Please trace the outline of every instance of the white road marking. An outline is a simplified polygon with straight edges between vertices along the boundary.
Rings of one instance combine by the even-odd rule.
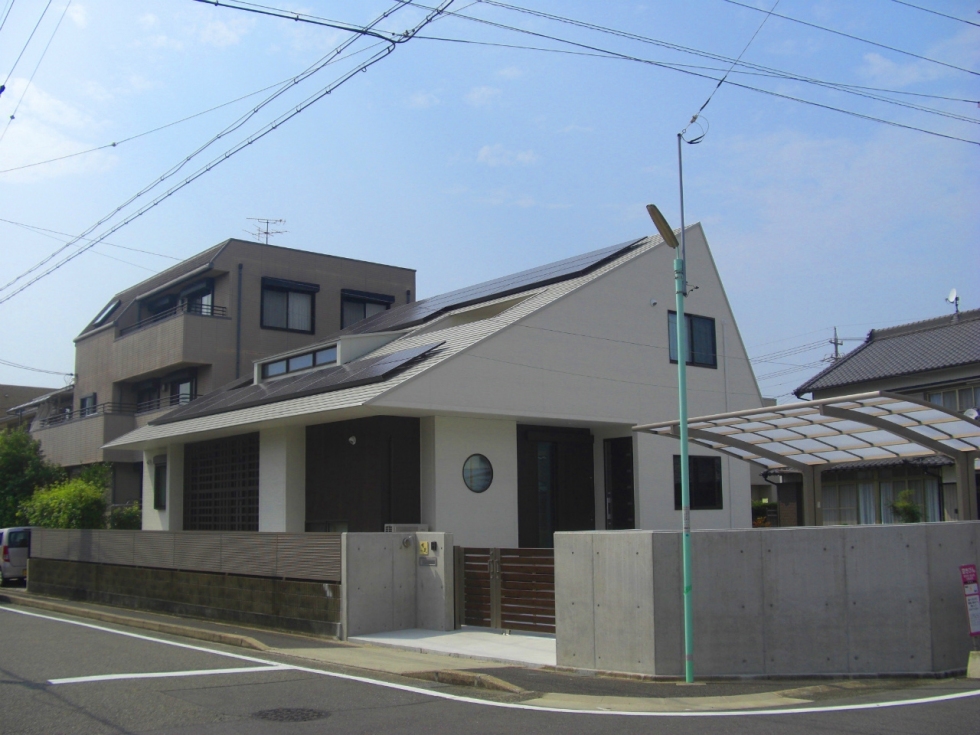
[[[137,673],[84,676],[48,680],[49,684],[56,685],[104,681],[178,677],[198,676],[266,672],[287,670],[291,668],[283,665],[270,665],[272,666],[236,667],[219,669]]]
[[[607,715],[634,717],[684,718],[689,717],[734,717],[806,714],[868,710],[937,703],[980,696],[980,689],[915,699],[847,705],[839,705],[762,710],[657,712],[623,711],[596,709],[553,708],[517,703],[497,702],[362,677],[273,661],[112,629],[97,625],[19,610],[0,605],[0,610],[88,628],[124,636],[216,655],[259,663],[282,670],[298,671],[386,688],[460,703],[544,713]]]

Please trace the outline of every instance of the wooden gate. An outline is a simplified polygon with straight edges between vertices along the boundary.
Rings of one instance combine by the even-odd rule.
[[[518,549],[455,547],[456,626],[469,625],[502,629],[529,631],[554,634],[555,630],[554,555],[552,548],[522,548]]]

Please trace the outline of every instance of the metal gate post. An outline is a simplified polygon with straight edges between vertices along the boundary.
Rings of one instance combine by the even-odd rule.
[[[493,548],[490,552],[488,567],[490,578],[490,593],[491,613],[490,628],[502,629],[501,599],[501,573],[500,552],[500,548]]]
[[[453,546],[454,572],[454,629],[460,629],[465,618],[465,579],[464,574],[465,556],[463,547],[457,546]]]

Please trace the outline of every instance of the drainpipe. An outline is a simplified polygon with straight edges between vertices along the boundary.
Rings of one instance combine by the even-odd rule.
[[[243,269],[243,263],[238,263],[237,294],[236,340],[235,376],[236,380],[240,377],[241,337],[242,313],[242,291]]]

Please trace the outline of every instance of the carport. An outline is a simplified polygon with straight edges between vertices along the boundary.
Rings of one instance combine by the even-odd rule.
[[[743,460],[757,462],[769,469],[798,471],[803,477],[803,519],[805,525],[822,525],[820,472],[870,460],[905,460],[933,456],[946,456],[955,462],[960,520],[976,520],[978,516],[975,466],[980,445],[980,422],[934,404],[908,396],[884,391],[865,393],[693,418],[688,421],[688,441]],[[634,426],[634,431],[679,438],[679,420]]]

